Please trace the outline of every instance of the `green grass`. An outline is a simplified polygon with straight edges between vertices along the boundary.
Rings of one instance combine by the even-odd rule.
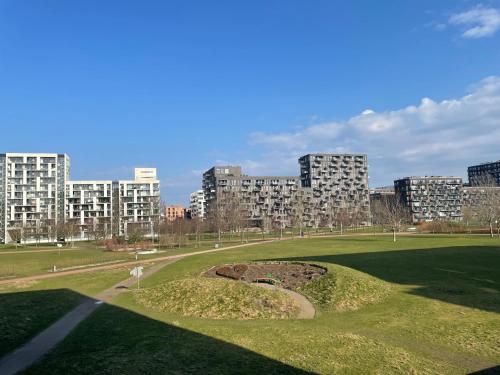
[[[105,272],[95,272],[36,281],[32,281],[7,285],[0,285],[0,356],[13,350],[47,327],[80,303],[85,296],[94,296],[99,292],[128,277],[128,269],[115,269]]]
[[[11,245],[0,245],[4,247],[0,252],[0,280],[26,276],[37,275],[52,272],[54,265],[59,270],[68,270],[87,267],[135,260],[135,254],[133,251],[127,252],[113,252],[105,250],[103,247],[96,247],[95,243],[91,242],[77,242],[74,249],[68,246],[59,249],[53,245],[36,247],[31,245],[16,248]],[[214,249],[214,243],[209,241],[205,241],[197,244],[191,242],[183,247],[168,248],[166,247],[160,248],[158,253],[138,256],[138,260],[146,260],[161,257],[211,249]],[[241,244],[240,240],[225,241],[222,247],[232,246]],[[257,238],[252,241],[260,242],[263,239]]]
[[[153,310],[180,314],[184,316],[190,316],[213,319],[282,319],[294,317],[298,312],[298,307],[294,300],[286,294],[278,291],[268,290],[240,282],[218,279],[211,279],[200,277],[171,281],[157,286],[144,289],[134,292],[134,298],[137,303]]]
[[[391,293],[391,286],[390,284],[365,274],[345,267],[330,265],[328,274],[320,278],[316,279],[302,287],[298,291],[306,296],[315,305],[326,310],[340,312],[358,310],[364,306],[381,302]]]
[[[500,360],[500,240],[474,236],[425,236],[401,237],[395,244],[390,237],[362,236],[356,237],[303,239],[266,244],[187,258],[168,266],[144,281],[142,285],[147,288],[155,288],[166,283],[197,277],[204,271],[215,265],[234,262],[272,260],[308,261],[326,266],[331,274],[324,282],[311,284],[304,291],[317,306],[317,318],[310,320],[270,320],[206,319],[186,316],[174,311],[158,311],[137,302],[132,293],[125,293],[99,310],[84,322],[44,359],[29,370],[31,374],[100,373],[288,373],[422,373],[451,374],[472,372],[496,365]]]

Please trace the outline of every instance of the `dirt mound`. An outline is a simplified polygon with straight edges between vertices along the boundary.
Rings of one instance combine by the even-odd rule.
[[[217,266],[204,273],[204,276],[211,277],[222,277],[254,283],[261,282],[273,284],[288,289],[295,289],[304,285],[313,280],[326,274],[328,269],[317,265],[302,263],[272,262],[274,263],[260,263],[238,264]]]
[[[230,278],[236,280],[241,280],[241,279],[247,270],[249,266],[242,264],[237,264],[239,265],[229,266],[225,266],[221,267],[216,270],[216,274],[219,276]]]

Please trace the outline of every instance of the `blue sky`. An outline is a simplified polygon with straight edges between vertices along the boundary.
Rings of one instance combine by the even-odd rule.
[[[368,152],[371,186],[390,185],[394,178],[416,174],[451,174],[464,176],[468,164],[500,158],[500,1],[269,1],[110,1],[0,0],[0,151],[5,152],[67,152],[71,158],[73,178],[129,178],[134,166],[157,166],[161,178],[163,198],[169,203],[186,203],[188,194],[201,186],[201,172],[218,163],[241,164],[249,174],[298,174],[297,157],[308,152]]]

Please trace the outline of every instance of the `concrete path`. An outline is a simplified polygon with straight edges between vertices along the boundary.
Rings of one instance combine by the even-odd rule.
[[[56,346],[60,342],[81,322],[105,302],[110,300],[121,293],[136,285],[138,279],[131,277],[98,294],[95,298],[87,298],[79,305],[60,319],[40,333],[27,343],[18,349],[2,358],[0,361],[0,375],[11,375],[21,371],[27,368]],[[142,278],[146,278],[166,266],[180,259],[178,258],[164,261],[151,267],[144,272]]]
[[[276,290],[287,294],[296,301],[300,309],[298,316],[297,314],[297,319],[313,319],[315,315],[315,309],[311,302],[307,298],[300,294],[294,291],[278,287],[274,285],[263,283],[254,283],[250,285],[262,287],[267,289]]]

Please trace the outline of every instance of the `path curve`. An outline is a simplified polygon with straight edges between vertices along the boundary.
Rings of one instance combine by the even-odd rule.
[[[273,290],[277,290],[284,293],[288,294],[290,297],[296,301],[298,305],[300,310],[297,316],[297,319],[313,319],[315,316],[315,309],[312,303],[304,296],[294,291],[288,289],[280,288],[274,285],[263,283],[253,283],[253,285],[267,289]]]
[[[133,261],[129,261],[118,263],[73,270],[63,271],[52,273],[43,274],[0,280],[0,285],[22,282],[40,280],[57,277],[77,274],[111,269],[120,268],[126,266],[133,266],[159,262],[167,260],[177,260],[186,257],[217,252],[256,245],[260,244],[276,242],[276,239],[271,240],[248,243],[214,249],[204,250],[180,254]]]

